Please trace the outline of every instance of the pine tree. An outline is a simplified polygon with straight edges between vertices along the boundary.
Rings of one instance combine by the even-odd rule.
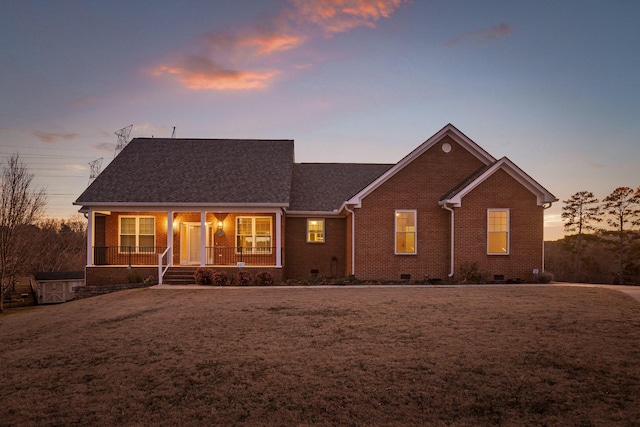
[[[594,224],[601,221],[599,201],[595,197],[592,192],[586,191],[579,191],[573,195],[567,200],[563,201],[564,205],[562,209],[562,218],[565,222],[564,227],[565,232],[576,236],[574,241],[575,243],[573,249],[576,280],[580,280],[581,274],[583,234],[590,231],[595,231],[596,228]]]
[[[625,282],[624,277],[624,272],[627,259],[628,242],[627,235],[630,230],[636,225],[640,224],[640,188],[634,191],[631,187],[618,187],[608,196],[603,201],[602,209],[608,215],[607,222],[614,231],[618,238],[617,246],[618,258],[618,281],[621,285]]]

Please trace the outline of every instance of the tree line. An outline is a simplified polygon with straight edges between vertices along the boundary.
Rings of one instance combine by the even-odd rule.
[[[545,247],[546,269],[554,274],[556,280],[597,283],[632,284],[640,284],[640,186],[635,189],[628,187],[618,187],[610,194],[600,201],[591,191],[579,191],[563,202],[562,213],[565,234],[564,238],[555,242],[547,242]]]
[[[0,309],[2,312],[5,295],[13,290],[19,277],[32,275],[40,271],[65,271],[82,270],[86,263],[86,222],[82,216],[76,215],[66,220],[60,219],[45,219],[44,214],[47,201],[45,189],[35,189],[32,182],[34,175],[30,173],[18,154],[13,154],[4,164],[0,177]]]

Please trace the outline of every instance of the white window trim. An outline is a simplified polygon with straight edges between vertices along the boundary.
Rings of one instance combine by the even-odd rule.
[[[241,254],[238,250],[239,246],[237,244],[239,235],[238,230],[238,221],[241,219],[251,219],[252,225],[252,238],[253,244],[251,248],[252,250],[248,253],[243,252],[243,255],[268,255],[272,254],[273,243],[273,218],[270,216],[238,216],[235,220],[235,244],[236,242],[235,250],[236,254]],[[257,241],[256,236],[256,219],[262,219],[267,217],[269,220],[269,236],[271,244],[268,248],[268,251],[257,251],[258,247],[256,245]]]
[[[323,218],[307,218],[306,223],[306,241],[307,243],[316,244],[324,244],[326,240],[326,230],[325,225],[326,227],[325,219]],[[323,236],[321,241],[315,240],[310,240],[310,231],[309,226],[311,221],[317,221],[322,223],[322,234]]]
[[[123,218],[132,218],[136,219],[135,224],[135,251],[130,253],[143,253],[145,254],[150,252],[140,252],[139,249],[140,229],[139,220],[151,218],[154,222],[154,231],[153,235],[154,241],[154,247],[158,246],[157,245],[156,222],[156,217],[149,215],[138,216],[134,215],[120,215],[118,218],[118,254],[129,254],[129,252],[123,252],[122,250],[123,246],[121,241],[122,233],[121,227]],[[143,236],[150,236],[148,233]]]
[[[509,255],[511,247],[510,242],[511,233],[510,216],[510,208],[488,208],[486,218],[487,230],[487,234],[486,238],[487,244],[487,255],[494,255],[498,256]],[[507,248],[506,252],[489,252],[489,237],[490,233],[492,233],[489,229],[490,226],[489,221],[489,212],[507,212],[507,231],[506,229],[507,237]]]
[[[393,234],[394,240],[393,238],[394,251],[395,255],[417,255],[417,240],[418,242],[417,235],[417,210],[413,209],[396,209],[394,213],[394,230]],[[398,213],[412,213],[414,220],[414,252],[397,252],[397,234],[398,232],[397,227],[397,223]]]

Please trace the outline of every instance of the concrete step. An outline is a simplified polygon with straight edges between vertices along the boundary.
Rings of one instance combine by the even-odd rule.
[[[163,284],[173,284],[177,285],[190,284],[195,284],[194,273],[197,268],[187,267],[172,267],[168,269],[163,277]]]

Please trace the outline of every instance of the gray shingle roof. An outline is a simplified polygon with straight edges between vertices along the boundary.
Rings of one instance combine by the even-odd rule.
[[[363,164],[341,163],[301,163],[293,165],[293,177],[289,210],[302,211],[330,211],[340,208],[343,203],[393,166],[389,164]]]
[[[74,204],[135,203],[172,204],[190,203],[233,204],[278,204],[285,205],[289,203],[294,155],[294,145],[292,140],[252,140],[134,138],[78,198]]]

